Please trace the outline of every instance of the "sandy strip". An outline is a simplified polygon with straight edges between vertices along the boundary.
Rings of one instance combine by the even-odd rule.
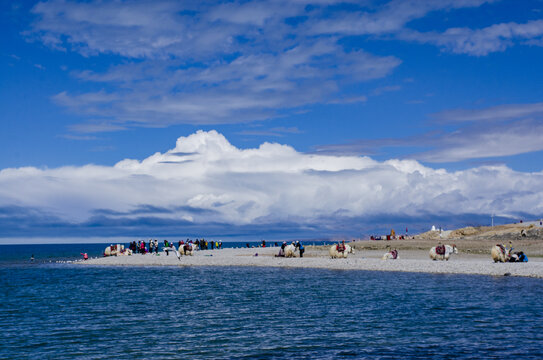
[[[193,256],[182,256],[180,260],[171,251],[168,257],[163,251],[159,256],[153,255],[139,255],[97,258],[86,261],[78,261],[77,264],[109,266],[247,266],[270,267],[299,268],[318,268],[342,270],[396,271],[447,274],[475,274],[497,276],[505,275],[543,278],[543,259],[539,258],[530,259],[529,263],[494,263],[489,256],[463,254],[453,255],[449,261],[430,261],[427,252],[419,251],[408,251],[400,252],[401,259],[384,261],[380,259],[383,251],[360,251],[346,259],[331,259],[324,251],[307,249],[304,258],[275,258],[278,248],[228,249],[199,251]]]

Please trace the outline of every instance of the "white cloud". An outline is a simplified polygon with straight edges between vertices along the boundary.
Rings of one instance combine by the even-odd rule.
[[[411,154],[406,157],[421,161],[435,163],[457,162],[466,160],[504,157],[534,152],[543,151],[543,124],[542,120],[543,112],[543,103],[531,103],[529,104],[508,104],[478,109],[459,109],[447,110],[431,115],[435,119],[432,125],[448,125],[440,129],[431,130],[423,134],[403,138],[359,139],[345,143],[322,145],[315,147],[316,152],[321,154],[350,155],[362,154],[371,155],[378,153],[384,148],[397,147],[409,147]],[[423,152],[413,152],[413,148],[423,148]]]
[[[481,0],[447,0],[435,2],[395,0],[376,5],[372,2],[306,1],[238,1],[219,3],[194,1],[184,2],[166,0],[149,2],[137,0],[128,2],[52,0],[38,3],[32,10],[35,18],[30,30],[25,33],[27,38],[41,41],[55,49],[79,53],[85,56],[115,55],[121,59],[105,71],[84,70],[72,72],[79,80],[103,83],[106,90],[85,93],[61,92],[55,98],[57,103],[80,115],[101,118],[100,123],[112,123],[111,128],[123,129],[132,126],[166,126],[179,123],[204,124],[236,123],[266,119],[316,103],[341,103],[367,100],[362,90],[347,97],[340,91],[351,84],[386,77],[402,62],[394,56],[375,56],[361,49],[345,49],[339,40],[352,34],[365,35],[394,34],[403,29],[409,21],[423,17],[430,12],[477,6],[491,1]],[[70,128],[91,130],[93,125],[81,124]],[[348,15],[343,11],[345,3],[351,9]],[[299,23],[288,22],[295,17]]]
[[[410,21],[424,16],[431,11],[480,6],[494,0],[443,0],[437,1],[395,0],[377,6],[371,1],[292,1],[280,0],[258,1],[236,1],[225,3],[190,1],[183,2],[167,0],[149,2],[138,0],[128,2],[104,1],[77,2],[62,0],[51,0],[38,3],[32,10],[37,18],[28,34],[55,48],[71,49],[88,56],[104,53],[112,53],[131,58],[162,58],[170,56],[185,58],[200,59],[219,53],[229,53],[247,49],[243,45],[247,43],[250,47],[265,48],[275,48],[277,44],[284,44],[288,37],[301,38],[318,34],[338,34],[342,35],[391,33],[399,30]],[[299,28],[288,24],[285,20],[294,17],[306,17]],[[350,4],[350,13],[345,13],[340,4]]]
[[[197,224],[220,223],[237,225],[291,222],[303,224],[322,219],[332,222],[340,216],[359,217],[387,215],[425,217],[429,213],[436,215],[485,214],[496,212],[502,214],[528,213],[540,215],[543,211],[543,173],[518,173],[504,166],[489,166],[454,172],[429,168],[413,160],[393,160],[378,162],[366,157],[340,156],[326,156],[299,153],[290,146],[268,143],[252,149],[240,149],[233,146],[220,133],[200,131],[187,137],[179,138],[174,148],[164,153],[156,153],[141,161],[126,159],[111,167],[93,165],[48,169],[28,168],[6,169],[0,171],[0,207],[14,206],[37,209],[70,222],[84,222],[99,209],[106,209],[113,219],[117,214],[136,217],[142,214],[133,210],[141,208],[162,209],[155,215],[165,219],[190,219]],[[187,213],[187,208],[200,210]]]
[[[180,3],[169,1],[154,2],[142,1],[134,1],[128,6],[120,2],[107,2],[98,1],[78,3],[72,1],[55,0],[38,3],[32,10],[38,19],[33,26],[33,33],[46,44],[55,48],[71,46],[75,50],[85,55],[95,55],[101,53],[115,53],[130,57],[141,57],[166,54],[169,47],[186,42],[190,35],[188,28],[190,21],[178,13],[186,9]]]
[[[273,128],[267,129],[258,128],[260,129],[244,130],[237,133],[243,135],[267,136],[281,137],[287,134],[301,134],[302,132],[296,127],[277,127]]]
[[[492,25],[488,27],[474,30],[469,28],[451,28],[442,33],[432,32],[421,33],[416,31],[406,30],[398,34],[401,39],[417,41],[417,42],[434,44],[441,47],[445,50],[453,53],[462,54],[466,54],[474,56],[484,56],[494,52],[501,52],[518,43],[522,43],[541,46],[543,39],[543,20],[534,20],[523,24],[515,23],[504,23]]]
[[[543,115],[543,103],[530,103],[526,104],[509,104],[501,105],[479,109],[459,109],[442,111],[433,115],[437,120],[447,122],[457,122],[478,121],[499,122],[514,119],[530,117]]]
[[[201,59],[220,54],[236,52],[241,44],[236,38],[243,37],[252,41],[257,40],[262,44],[280,39],[285,30],[284,19],[304,12],[305,2],[278,1],[258,2],[234,2],[227,4],[216,4],[198,1],[186,1],[182,2],[167,0],[149,2],[138,0],[128,2],[106,1],[79,2],[60,0],[53,0],[39,3],[31,10],[37,17],[28,36],[33,37],[55,48],[71,49],[87,56],[110,53],[130,58],[164,58],[172,56],[188,59]]]
[[[386,76],[401,63],[397,58],[376,56],[362,51],[345,52],[333,39],[323,39],[295,46],[279,53],[269,52],[239,56],[230,61],[217,61],[204,68],[198,65],[179,68],[174,61],[161,61],[156,68],[150,63],[120,65],[101,75],[88,71],[75,74],[80,78],[91,81],[117,83],[120,90],[111,94],[103,91],[73,95],[62,92],[54,97],[55,101],[77,113],[116,119],[116,125],[130,124],[165,126],[176,123],[221,124],[245,122],[277,116],[279,110],[292,109],[332,98],[339,88],[346,83],[361,82]],[[357,102],[365,97],[355,96]]]
[[[394,0],[385,3],[379,6],[374,6],[371,2],[358,11],[343,12],[339,11],[332,14],[330,18],[319,18],[308,21],[307,32],[314,34],[331,34],[354,35],[379,35],[395,33],[403,29],[408,22],[425,16],[432,11],[447,10],[458,8],[473,7],[477,7],[485,3],[493,2],[495,0],[465,0],[461,1],[457,0],[424,1],[410,0]]]
[[[412,155],[418,160],[430,162],[454,162],[472,159],[476,159],[509,156],[539,151],[543,150],[543,123],[536,121],[519,121],[519,122],[496,125],[492,124],[488,124],[485,126],[468,127],[440,137],[432,143],[437,147],[431,151]]]

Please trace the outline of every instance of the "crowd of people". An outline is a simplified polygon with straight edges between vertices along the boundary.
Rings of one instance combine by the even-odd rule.
[[[180,240],[176,243],[165,240],[163,242],[163,250],[169,250],[173,248],[179,249],[184,247],[184,245],[188,244],[192,247],[193,245],[202,250],[207,250],[222,249],[223,245],[222,241],[210,241],[203,239],[190,240],[192,239]],[[135,254],[158,254],[160,248],[159,243],[157,239],[150,239],[146,242],[145,240],[132,241],[128,248]]]
[[[128,248],[135,254],[158,253],[159,249],[159,247],[158,240],[154,239],[149,239],[148,243],[145,242],[145,240],[140,240],[131,242]]]
[[[210,250],[221,249],[223,248],[223,244],[221,240],[215,241],[209,241],[203,238],[192,240],[187,238],[186,240],[180,240],[176,243],[166,240],[163,241],[162,248],[165,252],[176,250],[182,251],[181,249],[187,248],[184,246],[188,244],[191,249],[194,245],[199,250]],[[148,241],[142,240],[132,241],[128,247],[134,254],[158,254],[160,247],[158,239],[149,239]],[[299,241],[292,242],[292,244],[299,252],[302,258],[305,251],[303,244]],[[282,253],[287,245],[287,242],[284,242],[280,245],[276,242],[271,246],[280,247],[280,252],[279,256],[285,256],[281,254]],[[261,245],[256,247],[267,247],[266,240],[262,240]],[[247,243],[245,247],[249,248],[254,247]]]

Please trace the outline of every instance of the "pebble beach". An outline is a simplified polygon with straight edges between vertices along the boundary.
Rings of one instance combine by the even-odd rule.
[[[170,252],[168,256],[162,251],[157,255],[145,254],[134,254],[130,256],[116,256],[90,259],[86,261],[77,261],[78,264],[90,266],[240,266],[263,267],[302,268],[320,268],[336,270],[355,270],[409,272],[441,274],[466,274],[500,276],[517,276],[543,278],[543,262],[541,257],[530,258],[528,263],[494,263],[491,259],[490,254],[467,254],[463,253],[452,255],[450,261],[431,261],[428,256],[428,251],[420,250],[410,250],[400,251],[400,259],[394,260],[381,260],[384,251],[378,250],[358,250],[344,259],[331,259],[325,247],[317,247],[307,246],[304,257],[285,258],[275,257],[279,248],[229,248],[225,249],[196,251],[193,256],[181,256],[179,260],[175,254]]]

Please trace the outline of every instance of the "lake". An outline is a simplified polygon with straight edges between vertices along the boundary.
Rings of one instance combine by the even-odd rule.
[[[0,246],[0,326],[3,336],[0,358],[65,359],[135,359],[207,358],[308,359],[369,358],[376,359],[417,358],[506,358],[543,359],[543,280],[527,278],[329,270],[231,267],[91,267],[50,262],[41,258],[59,260],[59,255],[79,251],[78,245],[49,245],[36,252],[36,262],[30,263],[18,249]]]

